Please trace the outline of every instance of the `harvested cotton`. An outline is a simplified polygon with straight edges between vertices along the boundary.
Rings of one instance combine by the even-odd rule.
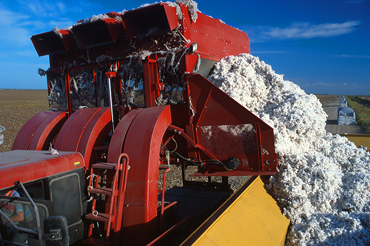
[[[175,0],[175,3],[184,5],[184,6],[188,8],[189,14],[191,18],[191,20],[195,23],[198,17],[197,11],[198,13],[199,11],[197,7],[197,2],[196,2],[192,0]]]
[[[213,83],[274,128],[276,151],[279,155],[279,172],[271,178],[266,187],[272,194],[285,214],[292,221],[288,232],[286,244],[291,245],[332,244],[339,245],[368,245],[370,241],[370,154],[363,148],[358,148],[351,142],[347,138],[325,132],[325,126],[327,117],[318,99],[313,95],[308,95],[294,83],[284,80],[282,75],[276,74],[271,67],[250,54],[239,54],[241,55],[227,57],[218,62],[209,77]]]
[[[92,17],[88,18],[86,18],[80,22],[79,22],[73,25],[76,26],[82,24],[90,23],[105,19],[112,19],[112,17],[111,17],[107,14],[100,14],[98,15],[93,15]],[[114,19],[116,19],[118,21],[122,21],[121,17],[119,16],[115,16]]]
[[[326,115],[318,99],[313,95],[308,95],[295,84],[289,81],[284,81],[282,75],[275,74],[271,67],[250,54],[239,54],[241,55],[227,57],[218,62],[208,79],[233,98],[274,128],[276,140],[276,148],[280,154],[304,152],[319,137],[325,135]]]
[[[59,28],[57,27],[56,26],[53,30],[52,29],[53,33],[57,35],[61,38],[63,38],[63,36],[60,32]]]
[[[183,18],[182,10],[181,12],[180,4],[183,5],[188,8],[189,15],[193,23],[194,22],[195,23],[198,18],[198,12],[200,12],[197,7],[197,2],[196,2],[192,0],[176,0],[173,2],[168,1],[164,2],[169,6],[177,8],[176,9],[176,13],[179,21],[180,20]],[[150,4],[146,3],[140,6],[138,9],[140,8],[144,8],[155,4],[158,4],[158,2],[154,2],[156,3]],[[128,11],[126,10],[124,10],[120,13],[123,15]]]

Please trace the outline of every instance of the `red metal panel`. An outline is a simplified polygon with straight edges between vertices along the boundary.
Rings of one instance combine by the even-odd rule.
[[[127,34],[129,38],[136,38],[166,34],[178,26],[176,11],[176,8],[163,3],[158,3],[145,7],[125,12],[122,16],[123,23]]]
[[[194,147],[190,144],[192,143],[187,142],[188,153],[188,157],[193,158],[198,158],[198,150]],[[190,125],[186,125],[185,131],[190,138],[193,139],[197,139],[196,136],[196,134],[194,130],[194,126],[192,124]],[[198,142],[197,140],[196,142]]]
[[[74,38],[73,34],[71,30],[59,30],[59,32],[63,35],[62,40],[65,47],[67,51],[69,51],[76,47],[76,42]]]
[[[196,108],[197,114],[193,123],[197,126],[219,125],[242,124],[260,122],[262,129],[268,129],[272,130],[272,128],[265,123],[263,121],[233,99],[201,75],[191,75],[188,79],[191,93],[191,97]]]
[[[84,109],[80,110],[75,111],[72,115],[70,115],[66,122],[61,129],[55,141],[55,143],[54,148],[59,149],[61,150],[62,144],[64,140],[64,139],[67,135],[67,133],[70,127],[73,123],[73,121],[77,119],[79,115]]]
[[[237,29],[227,25],[219,20],[198,12],[198,18],[196,22],[192,22],[187,8],[182,5],[181,8],[183,15],[183,33],[186,39],[190,40],[190,43],[198,43],[198,53],[204,58],[217,61],[226,56],[235,55],[242,53],[250,53],[250,45],[249,38],[247,34]]]
[[[144,77],[145,100],[145,102],[146,107],[152,107],[156,106],[156,100],[160,94],[160,90],[164,89],[163,88],[163,84],[159,82],[159,77],[157,64],[157,60],[148,58],[147,60],[143,61]]]
[[[57,53],[68,51],[76,47],[76,43],[73,36],[72,32],[69,30],[59,30],[59,34],[54,31],[47,32],[32,36],[31,39],[36,50],[39,56],[47,55]]]
[[[85,163],[87,169],[92,161],[91,156],[93,147],[97,146],[102,143],[109,132],[111,128],[111,118],[109,108],[90,108],[86,109],[81,109],[76,111],[66,122],[63,126],[55,142],[55,149],[63,151],[80,151],[86,159]]]
[[[132,122],[135,118],[142,110],[143,109],[137,109],[131,111],[123,117],[119,123],[116,127],[111,139],[109,146],[107,161],[110,163],[116,163],[118,160],[118,158],[122,152],[123,151],[123,147],[127,132],[132,123]]]
[[[127,190],[124,209],[123,224],[126,233],[125,238],[129,243],[137,245],[143,245],[147,243],[155,237],[156,231],[157,204],[158,200],[157,189],[158,191],[159,154],[163,136],[167,128],[171,122],[171,115],[170,106],[160,106],[145,109],[134,119],[127,134],[124,146],[124,153],[127,153],[130,158],[130,168],[128,176]]]
[[[185,74],[185,72],[192,73],[193,73],[194,68],[198,60],[198,56],[193,54],[190,54],[185,56],[185,66],[182,70]]]
[[[65,112],[57,112],[45,111],[39,113],[26,122],[21,129],[17,135],[13,144],[12,150],[23,149],[21,150],[34,149],[41,149],[46,140],[50,141],[50,137],[54,138],[53,134],[56,134],[59,130],[62,124],[65,120]]]
[[[168,23],[170,30],[174,30],[178,25],[178,17],[176,12],[176,8],[163,3],[160,3],[164,8],[167,18]]]
[[[66,151],[77,151],[81,138],[82,135],[86,129],[86,127],[92,118],[101,108],[92,108],[88,109],[85,109],[81,110],[81,113],[79,113],[77,118],[73,121],[70,123],[74,122],[68,126],[69,120],[68,119],[64,126],[68,127],[68,130],[64,136],[60,135],[58,135],[55,146],[56,149]],[[63,139],[61,143],[60,144],[60,139]],[[61,138],[58,137],[60,136]]]
[[[41,34],[32,36],[32,40],[36,49],[40,55],[50,54],[51,68],[56,68],[61,69],[60,64],[77,62],[77,64],[86,63],[86,59],[95,60],[103,54],[119,60],[123,57],[127,57],[144,49],[150,51],[167,50],[169,43],[173,49],[179,45],[184,48],[188,47],[192,43],[198,43],[198,50],[196,53],[201,55],[202,58],[217,61],[223,57],[230,55],[236,55],[240,53],[250,53],[250,48],[248,35],[241,31],[227,25],[218,20],[198,12],[198,18],[196,22],[192,22],[187,8],[181,5],[181,9],[183,17],[179,22],[176,12],[176,8],[163,3],[159,3],[152,5],[125,12],[122,16],[122,24],[114,18],[108,18],[89,23],[80,24],[73,27],[73,33],[80,47],[93,47],[89,52],[89,57],[86,57],[86,51],[79,49],[72,49],[75,39],[71,37],[71,32],[67,30],[60,30],[59,34],[63,34],[63,38],[53,32],[48,33],[53,39],[47,39]],[[178,29],[182,32],[186,40],[178,35],[172,35],[171,31]],[[156,36],[155,38],[159,37],[163,35],[158,43],[154,43],[149,37]],[[50,47],[53,52],[42,50],[49,46],[54,46],[58,44],[58,48]],[[123,33],[127,32],[128,39]],[[131,42],[135,42],[134,47]],[[190,43],[186,43],[189,39]]]
[[[256,131],[257,148],[255,156],[248,156],[248,153],[243,154],[244,152],[243,148],[244,144],[241,137],[235,137],[233,142],[239,146],[230,146],[227,149],[227,144],[218,142],[214,144],[221,144],[225,146],[223,153],[211,153],[216,156],[219,160],[224,160],[230,157],[238,157],[243,164],[237,169],[241,171],[239,175],[250,175],[261,174],[270,175],[276,172],[277,165],[277,155],[275,152],[273,129],[247,109],[241,105],[206,79],[200,75],[190,75],[188,78],[189,84],[189,88],[196,110],[196,114],[194,118],[194,127],[203,126],[236,125],[251,124]],[[220,175],[217,169],[205,174],[210,175]],[[230,172],[225,172],[222,176],[236,175],[236,171]],[[235,148],[241,148],[241,151],[235,155]]]
[[[58,150],[67,151],[77,151],[77,148],[80,141],[81,136],[91,118],[100,108],[93,108],[89,109],[82,109],[75,111],[72,115],[66,122],[63,126],[56,140],[54,148]]]
[[[96,21],[87,23],[75,25],[72,29],[73,34],[78,46],[80,49],[92,47],[100,45],[104,45],[113,43],[122,38],[126,37],[125,31],[123,27],[121,22],[114,18],[106,18]]]
[[[57,155],[53,155],[48,151],[15,150],[15,151],[0,153],[0,171],[1,175],[0,182],[0,189],[1,189],[13,186],[15,181],[20,181],[24,183],[71,170],[83,167],[84,163],[83,157],[80,153],[72,152],[61,152]]]
[[[52,143],[54,139],[59,132],[62,126],[65,122],[67,120],[67,116],[66,112],[54,112],[56,116],[52,117],[52,116],[40,124],[39,128],[36,130],[31,140],[29,145],[28,150],[48,150],[50,143]]]
[[[77,151],[81,153],[84,156],[86,168],[89,169],[90,165],[96,162],[95,157],[92,152],[94,147],[97,147],[102,145],[106,137],[112,128],[111,119],[110,108],[101,108],[97,113],[93,115],[89,122],[87,124],[85,129],[82,133],[80,141],[78,145]]]

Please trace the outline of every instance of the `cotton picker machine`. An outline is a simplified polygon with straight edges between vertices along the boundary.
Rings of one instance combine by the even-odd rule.
[[[283,245],[289,222],[281,213],[275,202],[264,189],[261,176],[272,175],[277,171],[278,165],[275,151],[273,129],[206,79],[214,64],[223,57],[250,52],[248,35],[221,22],[181,4],[167,2],[154,4],[122,13],[109,13],[81,21],[72,27],[34,35],[31,39],[39,56],[50,55],[50,69],[38,72],[47,76],[50,110],[36,115],[23,126],[16,138],[11,152],[0,153],[0,203],[17,206],[12,215],[0,210],[2,228],[0,241],[7,245],[13,243],[33,245],[227,245]],[[228,176],[252,176],[235,193],[231,192]],[[23,220],[15,222],[12,218],[17,209],[25,215]],[[9,196],[9,191],[15,190],[20,196]]]

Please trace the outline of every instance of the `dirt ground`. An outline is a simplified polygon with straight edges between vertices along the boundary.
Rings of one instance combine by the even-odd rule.
[[[316,95],[316,97],[320,100],[321,104],[323,104],[334,99],[338,97],[338,95]]]
[[[10,90],[0,89],[0,125],[5,126],[5,131],[1,133],[4,134],[4,143],[0,147],[0,152],[10,151],[14,140],[22,126],[32,117],[38,113],[44,111],[48,111],[48,95],[47,90]]]

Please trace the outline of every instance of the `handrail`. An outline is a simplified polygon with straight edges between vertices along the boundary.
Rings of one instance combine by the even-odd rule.
[[[0,214],[12,227],[18,231],[28,233],[26,234],[38,235],[38,238],[41,246],[45,245],[44,244],[41,226],[41,223],[37,206],[32,199],[23,185],[21,181],[17,181],[16,183],[15,181],[15,188],[19,185],[21,188],[23,193],[26,197],[32,206],[34,210],[36,219],[37,227],[37,231],[17,226],[4,212],[0,210]],[[9,243],[9,242],[0,238],[0,242],[2,242]],[[24,244],[19,244],[11,242],[12,244],[17,245],[22,245]]]
[[[42,230],[41,227],[41,223],[38,209],[36,205],[27,191],[23,185],[21,181],[17,181],[16,184],[17,185],[19,185],[21,187],[24,194],[30,202],[34,210],[36,219],[38,236],[41,245],[45,244],[43,242]]]

